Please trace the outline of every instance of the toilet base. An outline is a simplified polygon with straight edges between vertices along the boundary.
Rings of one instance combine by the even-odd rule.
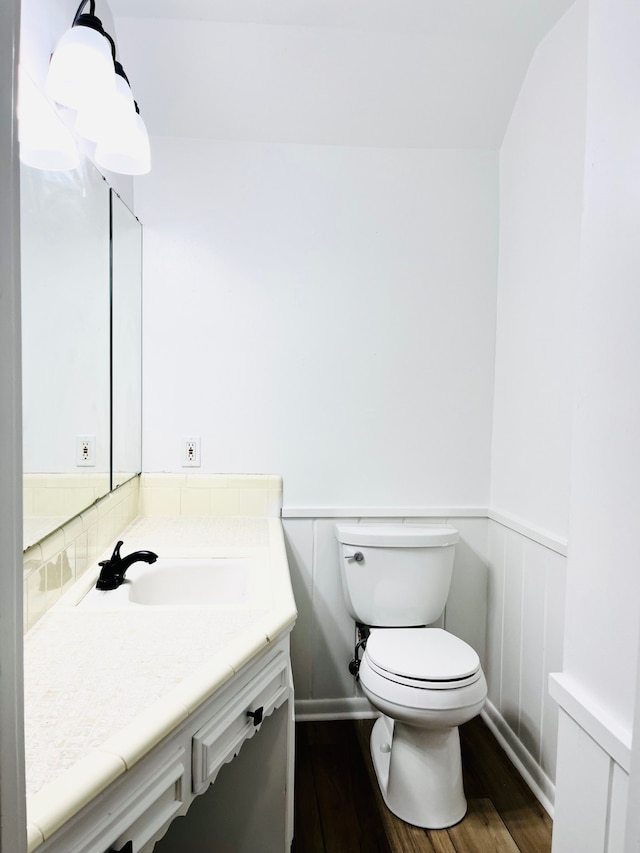
[[[370,744],[373,763],[379,786],[387,807],[398,817],[410,824],[429,829],[443,829],[460,821],[466,813],[467,805],[463,789],[459,732],[457,728],[426,729],[397,722],[382,714],[372,728]]]

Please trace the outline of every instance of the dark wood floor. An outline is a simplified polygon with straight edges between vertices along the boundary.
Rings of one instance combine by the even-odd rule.
[[[296,797],[294,853],[550,853],[552,821],[518,774],[481,719],[477,718],[461,728],[464,781],[469,810],[462,822],[446,830],[424,830],[403,823],[387,810],[380,795],[369,754],[368,740],[373,721],[297,723]]]

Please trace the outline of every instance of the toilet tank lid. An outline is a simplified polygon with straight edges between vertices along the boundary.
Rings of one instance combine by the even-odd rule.
[[[336,528],[336,537],[342,544],[376,547],[430,547],[454,545],[458,542],[458,532],[452,527],[444,525],[436,526],[421,526],[410,524],[338,524]]]

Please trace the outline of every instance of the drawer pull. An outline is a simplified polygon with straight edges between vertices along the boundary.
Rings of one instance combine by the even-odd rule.
[[[263,712],[264,710],[262,705],[254,711],[247,711],[247,716],[253,718],[254,727],[260,725],[263,720]]]

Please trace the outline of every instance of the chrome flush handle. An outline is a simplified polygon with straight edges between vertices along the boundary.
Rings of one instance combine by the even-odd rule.
[[[359,563],[363,562],[364,560],[364,556],[361,551],[360,553],[359,551],[353,554],[345,555],[345,559],[350,560],[348,561],[354,560]]]

